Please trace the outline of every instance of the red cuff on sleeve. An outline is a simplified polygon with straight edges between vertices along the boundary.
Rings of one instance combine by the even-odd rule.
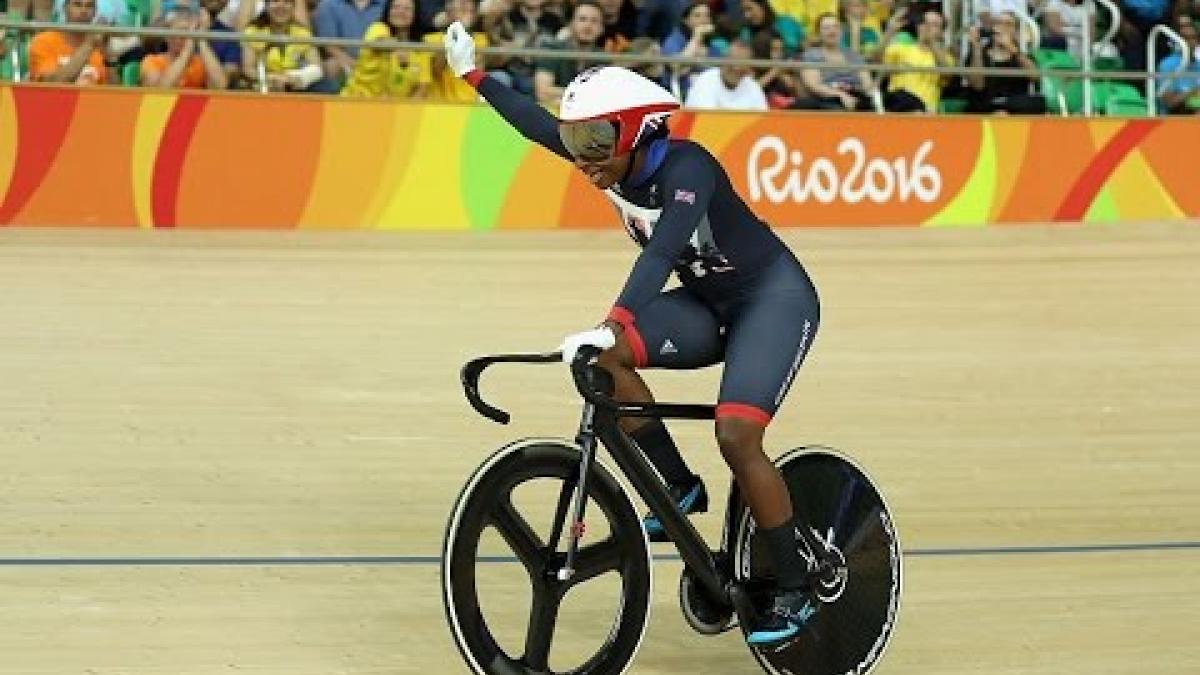
[[[486,75],[485,71],[476,68],[464,74],[463,77],[468,83],[477,88]]]

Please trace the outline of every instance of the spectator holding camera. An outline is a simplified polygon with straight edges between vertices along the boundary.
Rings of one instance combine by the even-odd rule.
[[[30,76],[34,81],[86,85],[105,84],[113,80],[106,65],[105,56],[106,36],[103,31],[104,23],[96,23],[96,31],[83,33],[75,32],[46,31],[40,32],[31,40],[29,47],[29,60]],[[64,9],[65,22],[71,24],[91,24],[96,22],[96,0],[67,0]]]
[[[968,88],[968,99],[967,112],[990,113],[1044,114],[1046,110],[1045,100],[1041,95],[1029,93],[1036,66],[1019,46],[1019,27],[1017,15],[1010,11],[1005,11],[991,17],[992,29],[986,33],[979,27],[973,27],[968,32],[969,52],[969,65],[976,68],[1000,68],[1023,69],[1030,71],[1030,75],[1023,77],[993,76],[976,73],[967,76]]]
[[[226,89],[228,85],[228,80],[224,67],[206,40],[186,38],[168,37],[166,41],[167,49],[166,53],[146,55],[142,60],[140,71],[140,84],[145,87]],[[165,23],[168,28],[175,30],[208,31],[209,15],[202,9],[196,12],[183,9],[174,9],[165,16]]]
[[[865,68],[865,62],[859,54],[843,46],[842,26],[834,14],[828,12],[817,19],[819,45],[806,51],[802,60],[810,64],[822,64],[839,67],[830,69],[806,68],[801,71],[802,81],[810,96],[799,99],[793,107],[807,109],[849,111],[868,111],[874,109],[871,97],[876,88],[873,79]]]

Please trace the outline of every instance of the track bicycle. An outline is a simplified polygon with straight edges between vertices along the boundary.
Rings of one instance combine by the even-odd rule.
[[[611,375],[593,363],[600,350],[584,346],[569,368],[584,405],[575,439],[521,439],[499,449],[477,468],[458,496],[447,523],[441,561],[443,601],[454,641],[472,671],[481,675],[621,675],[633,660],[643,639],[651,603],[652,563],[649,544],[630,492],[598,455],[598,444],[606,447],[622,476],[660,522],[684,563],[679,583],[679,606],[688,625],[700,634],[715,635],[750,623],[747,619],[769,606],[775,584],[769,552],[755,534],[755,523],[735,484],[728,495],[720,546],[713,551],[686,516],[679,511],[649,460],[617,424],[622,416],[701,420],[715,418],[715,405],[667,403],[637,404],[614,401]],[[799,551],[808,565],[807,581],[823,605],[803,631],[790,641],[768,647],[747,645],[760,666],[770,674],[836,675],[868,673],[879,661],[894,631],[902,592],[902,557],[895,523],[877,487],[851,459],[831,448],[806,445],[776,459],[790,493],[796,515]],[[480,552],[480,541],[488,531],[495,533],[526,573],[532,595],[522,644],[503,646],[496,637],[498,622],[488,620],[480,601],[480,569],[499,561]],[[609,630],[599,646],[565,664],[552,653],[560,609],[567,594],[607,574],[619,575],[620,589],[615,618],[602,617]],[[490,355],[467,362],[460,374],[466,396],[477,413],[505,425],[511,415],[483,401],[478,388],[483,370],[496,363],[546,364],[562,362],[560,353]],[[540,531],[519,509],[513,492],[530,481],[550,481],[558,493],[548,527]],[[608,532],[601,540],[584,543],[589,532]]]

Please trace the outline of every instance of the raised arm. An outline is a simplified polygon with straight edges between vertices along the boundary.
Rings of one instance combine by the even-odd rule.
[[[474,43],[471,36],[459,22],[454,22],[447,30],[445,42],[448,64],[456,74],[471,83],[510,125],[524,136],[569,161],[573,159],[558,135],[558,120],[530,98],[522,95],[492,78],[474,65]]]

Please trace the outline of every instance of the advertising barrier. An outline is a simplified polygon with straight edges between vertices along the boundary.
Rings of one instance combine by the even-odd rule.
[[[615,227],[614,212],[601,193],[567,163],[520,137],[487,106],[344,100],[325,98],[0,86],[0,225],[226,228],[449,229]],[[1200,155],[1200,119],[1178,119],[842,115],[838,114],[681,112],[674,117],[672,134],[700,142],[722,161],[736,187],[760,216],[776,226],[975,226],[1055,221],[1108,222],[1200,217],[1196,164]]]

